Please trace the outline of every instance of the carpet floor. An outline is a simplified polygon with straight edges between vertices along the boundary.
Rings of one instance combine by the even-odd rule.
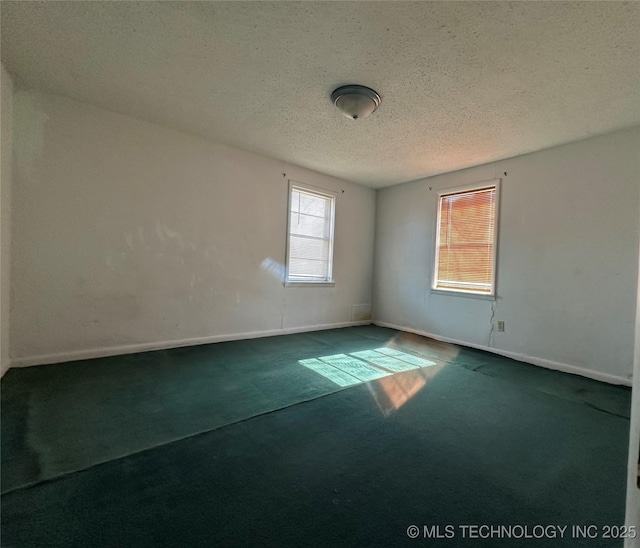
[[[622,546],[621,540],[604,538],[605,526],[623,524],[630,395],[629,390],[378,327],[368,326],[166,351],[9,371],[2,380],[2,545],[14,547],[49,546],[441,546],[445,547],[582,546]],[[403,351],[436,364],[343,388],[297,361],[382,347]],[[543,538],[505,538],[506,530],[487,538],[471,538],[466,525],[511,526],[513,534],[542,525],[568,528],[546,530]],[[597,538],[580,538],[574,526],[597,526]],[[418,525],[418,539],[408,538],[407,527]]]

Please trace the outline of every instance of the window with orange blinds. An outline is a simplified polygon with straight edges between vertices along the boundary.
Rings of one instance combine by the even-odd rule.
[[[438,203],[434,289],[453,291],[485,295],[495,295],[495,270],[497,219],[497,204],[498,182],[493,181],[462,190],[440,193]]]

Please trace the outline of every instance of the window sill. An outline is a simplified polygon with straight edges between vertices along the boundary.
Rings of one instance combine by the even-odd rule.
[[[429,293],[436,295],[448,296],[461,297],[484,300],[492,301],[496,300],[496,294],[484,294],[469,292],[453,290],[435,289],[431,288]]]
[[[285,287],[331,287],[335,286],[335,281],[286,281],[284,284]]]

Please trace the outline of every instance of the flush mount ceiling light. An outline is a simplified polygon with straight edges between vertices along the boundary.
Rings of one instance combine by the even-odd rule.
[[[373,90],[367,87],[358,85],[347,85],[335,89],[331,95],[331,99],[335,106],[346,116],[354,120],[362,119],[367,117],[377,109],[381,102],[381,98],[379,94]]]

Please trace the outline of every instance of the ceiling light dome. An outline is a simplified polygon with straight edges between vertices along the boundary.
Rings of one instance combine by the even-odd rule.
[[[364,86],[356,85],[347,85],[335,89],[331,95],[331,99],[335,106],[346,116],[354,120],[362,119],[367,117],[377,109],[381,102],[381,98],[379,94],[372,89]]]

